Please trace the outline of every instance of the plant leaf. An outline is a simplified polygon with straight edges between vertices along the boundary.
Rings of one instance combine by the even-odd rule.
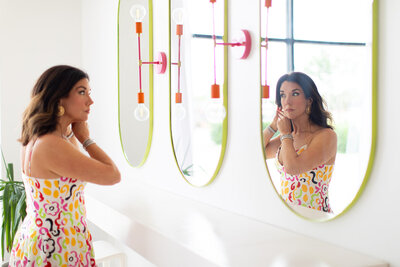
[[[8,169],[8,167],[6,163],[2,148],[1,147],[1,152],[3,161],[6,171],[8,180],[11,180],[10,173]]]
[[[1,241],[1,248],[2,260],[4,260],[4,246],[5,232],[6,228],[5,230],[5,222],[3,218],[2,228]]]
[[[15,222],[13,230],[13,239],[14,237],[19,225],[20,225],[21,221],[23,221],[26,216],[26,194],[24,189],[23,188],[19,188],[18,196],[16,200],[17,200],[15,212],[15,218],[14,222]]]
[[[11,239],[10,235],[11,221],[10,213],[11,209],[10,205],[10,201],[12,189],[12,187],[11,183],[8,183],[5,188],[4,192],[3,207],[3,220],[5,224],[4,226],[5,230],[5,247],[8,249],[9,240]]]
[[[11,181],[14,181],[14,174],[13,163],[8,163],[8,168],[9,174]]]
[[[2,223],[1,238],[1,254],[3,261],[4,259],[5,250],[10,251],[12,247],[15,236],[19,226],[26,216],[26,194],[24,184],[22,181],[15,181],[13,173],[13,163],[7,164],[2,150],[0,146],[3,161],[7,174],[7,180],[1,179],[0,177],[0,200],[3,205],[2,217],[3,219]]]

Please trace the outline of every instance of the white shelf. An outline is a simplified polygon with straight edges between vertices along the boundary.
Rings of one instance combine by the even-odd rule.
[[[143,185],[133,188],[128,200],[123,195],[119,196],[112,194],[113,200],[109,202],[119,206],[111,207],[87,195],[86,200],[88,219],[100,228],[138,253],[156,266],[197,266],[201,267],[216,266],[286,266],[304,267],[315,266],[354,266],[385,267],[389,265],[383,261],[321,241],[294,233],[213,207],[151,187]]]

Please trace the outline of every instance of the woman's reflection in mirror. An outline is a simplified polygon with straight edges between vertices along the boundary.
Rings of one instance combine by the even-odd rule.
[[[312,79],[306,74],[299,72],[293,72],[284,75],[278,80],[276,88],[276,100],[277,108],[276,113],[270,125],[264,130],[263,135],[267,160],[275,157],[275,164],[280,175],[281,189],[281,196],[289,204],[302,206],[321,211],[331,213],[332,211],[329,204],[328,190],[333,171],[337,149],[337,136],[331,125],[332,119],[331,115],[325,108],[325,103]],[[273,138],[277,130],[280,134]]]

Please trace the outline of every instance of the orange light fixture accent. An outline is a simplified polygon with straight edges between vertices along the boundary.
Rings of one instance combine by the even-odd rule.
[[[182,94],[183,93],[177,92],[175,96],[175,103],[182,103]]]
[[[263,92],[262,90],[263,93],[262,98],[267,99],[270,97],[270,86],[268,85],[263,85],[262,88]]]
[[[211,98],[220,98],[220,86],[218,84],[215,84],[211,85]]]
[[[138,103],[140,104],[144,103],[144,93],[142,92],[138,92]]]
[[[181,24],[177,24],[176,27],[176,33],[178,36],[182,36],[183,34],[183,25]]]
[[[140,34],[141,32],[142,34],[142,22],[136,22],[136,33]]]
[[[272,6],[272,0],[266,0],[265,2],[265,6],[268,8]]]

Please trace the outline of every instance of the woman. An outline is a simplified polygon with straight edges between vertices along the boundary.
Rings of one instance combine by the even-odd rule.
[[[272,122],[263,133],[267,160],[276,156],[276,165],[281,178],[281,194],[285,201],[294,205],[299,205],[325,212],[332,212],[329,204],[328,189],[334,166],[337,148],[337,137],[330,123],[332,115],[324,109],[324,102],[311,78],[302,72],[294,72],[283,76],[277,81],[276,92],[276,103],[278,107],[276,114]],[[281,134],[271,140],[276,131]]]
[[[104,185],[111,185],[120,182],[120,174],[117,167],[102,149],[91,139],[86,121],[93,101],[90,96],[89,76],[81,70],[68,66],[55,66],[44,72],[38,80],[33,89],[30,103],[24,113],[21,140],[22,146],[21,157],[24,181],[27,197],[27,215],[15,237],[10,259],[10,266],[96,266],[95,262],[91,236],[87,228],[84,198],[84,189],[86,182]],[[89,156],[81,152],[77,142],[83,145]]]

